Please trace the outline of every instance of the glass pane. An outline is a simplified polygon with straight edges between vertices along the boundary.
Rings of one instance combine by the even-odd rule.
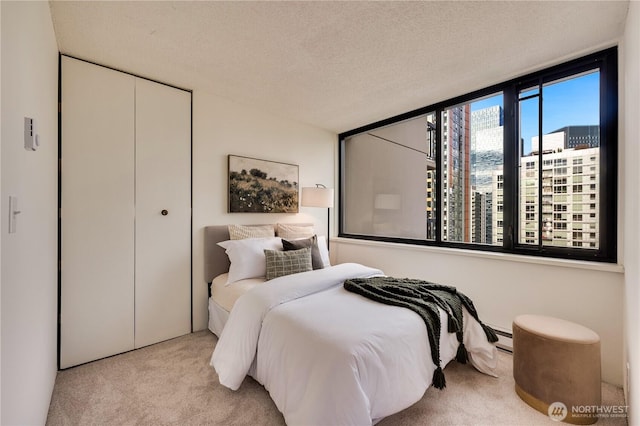
[[[426,163],[427,167],[426,190],[427,198],[426,213],[427,231],[426,240],[435,240],[436,236],[436,215],[437,205],[436,190],[437,186],[436,167],[436,158],[437,154],[436,147],[436,117],[435,113],[431,113],[426,116],[427,126],[427,148]]]
[[[599,189],[599,71],[594,71],[573,77],[548,83],[542,86],[542,120],[543,136],[539,139],[539,90],[530,88],[520,91],[520,136],[519,243],[536,245],[540,244],[549,246],[597,249],[599,233],[598,203]],[[573,212],[594,211],[588,215]]]
[[[519,219],[518,240],[520,244],[538,245],[539,240],[539,223],[538,216],[540,212],[539,195],[539,154],[538,130],[539,126],[539,99],[537,88],[533,89],[526,89],[520,92],[519,110],[520,114],[519,129],[520,140],[519,149],[520,153],[519,174]],[[549,203],[552,194],[545,186],[548,182],[549,177],[543,174],[543,202]],[[547,237],[545,225],[543,222],[543,238]]]
[[[442,168],[442,241],[502,245],[502,171],[504,163],[503,146],[504,129],[503,104],[503,95],[499,93],[491,96],[446,109],[442,114]]]
[[[551,246],[595,249],[599,248],[599,145],[599,112],[599,72],[596,71],[570,78],[552,82],[543,86],[543,188],[543,198],[545,188],[544,173],[548,175],[555,194],[567,194],[563,201],[555,200],[552,205],[554,210],[559,209],[565,212],[560,216],[545,215],[543,199],[543,225],[551,229],[552,238],[545,238],[543,233],[543,245]],[[591,198],[592,194],[595,200],[595,207],[592,211],[589,206],[594,203]],[[595,212],[593,217],[582,212]]]
[[[353,234],[414,239],[428,239],[429,219],[435,217],[435,117],[432,113],[355,135],[345,140],[344,177],[345,192],[344,203],[344,233]]]

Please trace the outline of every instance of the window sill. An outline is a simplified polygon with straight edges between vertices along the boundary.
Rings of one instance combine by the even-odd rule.
[[[378,241],[354,239],[354,238],[333,237],[330,242],[340,245],[353,245],[392,248],[398,250],[420,251],[424,252],[451,255],[482,258],[495,260],[552,266],[616,273],[624,273],[624,266],[619,264],[563,259],[522,255],[506,253],[501,253],[441,247],[426,246]]]

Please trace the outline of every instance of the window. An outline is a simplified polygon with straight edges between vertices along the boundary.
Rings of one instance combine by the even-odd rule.
[[[472,99],[466,102],[445,108],[439,115],[441,122],[448,124],[441,127],[440,137],[450,142],[445,150],[441,153],[441,180],[448,182],[447,190],[442,192],[442,202],[448,206],[447,212],[442,212],[442,221],[448,225],[440,234],[441,241],[475,244],[498,244],[497,235],[494,231],[503,213],[492,205],[493,194],[503,191],[504,183],[499,173],[504,163],[503,97],[501,92],[478,99]],[[531,188],[533,196],[535,188]]]
[[[577,60],[468,94],[341,134],[340,139],[340,212],[339,235],[344,237],[546,256],[615,262],[616,256],[617,77],[617,48],[612,48]],[[583,235],[581,225],[588,229],[589,224],[598,224],[589,234]],[[588,244],[581,241],[589,235]]]
[[[433,113],[419,116],[351,136],[345,142],[344,167],[350,171],[345,181],[344,192],[351,195],[344,201],[344,232],[351,234],[421,240],[434,240],[436,227],[437,193],[434,189],[437,185],[437,176],[435,172],[435,159],[429,154],[435,152],[435,117]],[[427,199],[432,201],[429,206]]]

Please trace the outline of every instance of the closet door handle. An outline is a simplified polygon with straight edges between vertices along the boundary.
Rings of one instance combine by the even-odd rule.
[[[164,209],[161,211],[162,216],[163,215],[164,216],[168,215],[168,210]]]

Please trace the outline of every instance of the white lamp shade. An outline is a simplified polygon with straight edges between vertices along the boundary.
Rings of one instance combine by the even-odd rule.
[[[329,208],[333,207],[334,197],[334,192],[333,188],[311,187],[302,187],[302,194],[301,205],[305,207],[320,207]]]

